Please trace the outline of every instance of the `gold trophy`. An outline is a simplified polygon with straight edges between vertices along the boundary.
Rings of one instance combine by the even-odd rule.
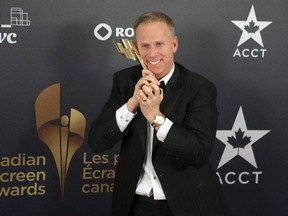
[[[141,57],[137,48],[133,40],[124,39],[120,39],[120,42],[116,42],[113,40],[114,43],[119,53],[129,59],[140,62],[141,66],[142,64],[143,69],[149,70],[147,66]],[[151,88],[152,90],[154,89],[150,86],[147,87]],[[163,90],[161,87],[161,92],[163,92]]]
[[[140,62],[143,68],[144,69],[148,70],[148,68],[141,57],[137,48],[133,40],[124,39],[120,39],[120,42],[116,42],[113,40],[114,43],[119,53],[129,59]]]

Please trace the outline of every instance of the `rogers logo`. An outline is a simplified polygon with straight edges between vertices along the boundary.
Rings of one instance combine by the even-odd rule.
[[[96,38],[102,41],[104,41],[110,38],[112,34],[112,28],[108,25],[104,23],[101,23],[96,26],[94,30],[94,34]]]
[[[111,27],[108,24],[104,23],[100,23],[95,27],[94,32],[95,37],[99,40],[104,41],[108,40],[112,35],[113,31]],[[134,36],[134,31],[132,27],[124,28],[120,27],[116,27],[115,30],[115,37],[126,37],[130,38]]]

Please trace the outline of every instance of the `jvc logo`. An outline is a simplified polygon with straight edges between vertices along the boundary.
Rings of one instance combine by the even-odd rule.
[[[31,23],[30,19],[29,21],[28,13],[24,12],[21,8],[17,7],[14,7],[10,8],[10,23],[8,24],[2,24],[0,25],[2,30],[6,29],[10,29],[13,27],[29,27]],[[0,44],[6,42],[10,44],[16,44],[17,42],[17,34],[15,33],[0,33]]]
[[[1,44],[5,41],[6,41],[10,44],[14,44],[17,43],[17,39],[16,41],[17,36],[16,33],[0,33],[0,44]]]

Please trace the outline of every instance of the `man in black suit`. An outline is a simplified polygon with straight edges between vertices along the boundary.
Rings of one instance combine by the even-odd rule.
[[[178,40],[175,34],[174,24],[171,18],[161,12],[148,12],[139,17],[136,21],[134,27],[138,50],[149,70],[142,70],[141,66],[135,66],[115,73],[113,79],[113,85],[110,97],[99,115],[92,124],[89,134],[89,146],[97,153],[101,153],[112,147],[122,139],[119,161],[117,166],[112,205],[112,216],[119,216],[203,216],[224,216],[223,198],[218,179],[209,162],[209,158],[215,138],[218,112],[216,106],[216,88],[210,81],[198,74],[191,72],[180,64],[174,62],[174,55],[178,47]],[[164,81],[166,87],[160,87],[160,81]]]

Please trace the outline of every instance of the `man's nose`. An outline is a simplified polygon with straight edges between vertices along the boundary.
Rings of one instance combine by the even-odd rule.
[[[155,47],[151,47],[149,50],[149,56],[151,57],[155,57],[157,54],[157,49]]]

